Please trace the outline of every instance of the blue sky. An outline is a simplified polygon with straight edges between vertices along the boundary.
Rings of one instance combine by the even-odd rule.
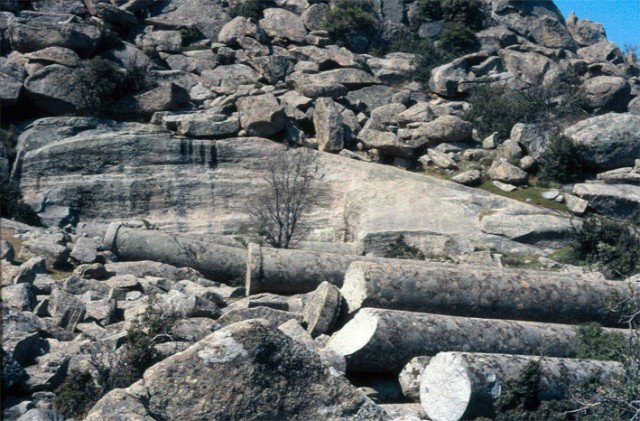
[[[609,40],[615,43],[622,49],[625,44],[636,45],[640,46],[640,0],[553,0],[566,19],[570,11],[574,11],[579,18],[598,22],[603,24]]]

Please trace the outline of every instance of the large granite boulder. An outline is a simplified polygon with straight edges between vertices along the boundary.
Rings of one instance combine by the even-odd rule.
[[[640,186],[628,184],[615,184],[597,183],[584,183],[576,184],[573,189],[573,194],[589,202],[589,207],[602,214],[617,218],[626,219],[636,224],[640,224]]]
[[[640,159],[640,116],[628,113],[622,114],[609,113],[601,116],[594,117],[581,121],[566,129],[563,133],[570,137],[576,145],[582,148],[581,161],[589,168],[597,171],[633,166],[636,159]]]
[[[146,22],[159,29],[171,29],[178,30],[181,28],[192,28],[197,30],[210,40],[216,42],[221,28],[230,20],[222,4],[217,0],[162,0],[164,1],[146,2],[136,2],[142,3],[139,7],[148,7],[150,16],[146,18]]]
[[[278,8],[268,8],[263,11],[264,18],[259,21],[260,26],[269,37],[274,38],[278,37],[295,43],[302,43],[307,35],[307,31],[301,17],[290,11]]]
[[[343,118],[333,101],[329,98],[319,98],[315,103],[315,109],[313,119],[319,149],[323,151],[338,152],[344,147],[344,139]]]
[[[257,24],[253,21],[242,16],[238,16],[223,26],[218,35],[218,42],[223,43],[231,47],[237,47],[240,39],[244,37],[250,37],[261,41],[263,34]]]
[[[249,136],[257,136],[268,137],[280,131],[284,128],[285,116],[284,111],[284,107],[273,94],[266,94],[264,95],[241,97],[236,103],[240,117],[240,124]]]
[[[324,365],[319,355],[307,349],[276,329],[266,325],[259,319],[230,325],[215,332],[183,352],[176,354],[153,366],[144,373],[143,379],[126,389],[117,389],[104,396],[90,411],[85,420],[102,420],[112,414],[139,419],[159,418],[188,420],[203,419],[278,419],[301,420],[316,419],[320,413],[323,418],[363,420],[387,420],[386,413],[366,397],[335,370]],[[185,402],[198,402],[198,405],[185,405]],[[214,380],[204,382],[205,378]]]
[[[436,144],[446,142],[466,142],[471,140],[472,136],[472,124],[458,117],[447,115],[437,118],[432,121],[423,124],[414,130],[412,137],[415,139],[421,139],[432,144]]]
[[[19,64],[4,57],[0,57],[0,105],[5,106],[11,106],[17,103],[21,93],[24,79],[25,79],[26,73],[25,69]]]
[[[628,104],[631,98],[631,89],[629,84],[624,78],[611,76],[599,76],[587,80],[582,84],[581,88],[585,95],[586,104],[589,109],[597,113],[608,112],[623,112],[627,111]]]
[[[23,13],[20,18],[15,18],[10,21],[8,31],[12,47],[19,52],[29,52],[55,46],[67,48],[75,51],[82,56],[91,56],[98,47],[101,37],[101,32],[99,28],[93,25],[84,23],[76,23],[74,17],[70,15],[57,15],[27,14]]]
[[[241,85],[246,84],[250,84],[258,82],[262,77],[259,73],[247,65],[241,64],[233,64],[231,65],[227,65],[219,66],[212,70],[206,70],[201,73],[202,79],[209,85],[213,87],[218,86],[236,88]]]
[[[64,66],[58,64],[54,64],[43,68],[31,75],[25,80],[24,85],[27,95],[38,108],[51,115],[57,115],[76,112],[88,108],[91,100],[87,95],[88,94],[85,83],[80,72],[75,69]]]

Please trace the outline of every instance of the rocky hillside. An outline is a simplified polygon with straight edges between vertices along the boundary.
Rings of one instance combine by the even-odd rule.
[[[520,418],[522,408],[505,403],[529,368],[538,367],[533,410],[545,411],[549,400],[576,409],[576,387],[598,372],[623,384],[630,368],[609,360],[626,361],[622,354],[585,354],[587,321],[607,326],[588,331],[609,344],[629,342],[619,314],[633,313],[633,308],[606,310],[623,301],[640,306],[633,277],[640,269],[640,66],[633,52],[626,54],[608,40],[602,25],[571,15],[566,21],[552,1],[480,0],[0,0],[0,69],[2,218],[3,417],[7,419],[233,419],[472,419],[477,417]]]

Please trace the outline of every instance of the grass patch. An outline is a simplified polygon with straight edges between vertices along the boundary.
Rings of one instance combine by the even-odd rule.
[[[540,263],[539,257],[535,255],[521,254],[502,254],[501,259],[502,265],[508,268],[523,269],[536,270],[545,269],[544,265]]]
[[[560,203],[553,200],[544,199],[540,194],[549,189],[545,189],[534,187],[529,187],[525,189],[519,188],[511,192],[506,192],[498,188],[490,181],[484,181],[479,187],[479,188],[492,193],[520,201],[546,208],[556,210],[569,211],[564,203]]]

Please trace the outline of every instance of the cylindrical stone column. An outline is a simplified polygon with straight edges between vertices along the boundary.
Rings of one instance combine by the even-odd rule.
[[[246,283],[246,289],[247,295],[263,292],[268,292],[282,294],[294,294],[312,292],[324,281],[338,287],[342,286],[346,270],[353,261],[360,260],[372,260],[364,256],[315,252],[303,250],[281,249],[262,247],[257,244],[249,244],[247,256]]]
[[[612,291],[617,290],[619,299],[630,298],[631,294],[627,284],[614,281],[594,281],[580,274],[555,273],[542,271],[505,269],[472,266],[387,260],[383,262],[354,262],[348,268],[341,291],[351,314],[362,307],[370,307],[474,317],[536,321],[573,324],[595,321],[607,326],[619,326],[620,315],[608,310]]]
[[[540,364],[540,375],[537,396],[540,400],[552,400],[565,398],[570,388],[578,386],[591,377],[597,374],[605,382],[607,378],[623,375],[624,371],[622,364],[609,361],[579,360],[563,358],[545,358],[517,355],[450,352],[443,352],[433,357],[423,372],[420,383],[420,397],[422,408],[432,421],[456,421],[462,419],[474,419],[478,417],[492,417],[494,413],[493,403],[501,394],[509,392],[507,380],[518,378],[529,362],[539,360]]]
[[[471,318],[381,309],[363,308],[340,330],[332,336],[327,346],[345,356],[348,370],[355,372],[397,372],[411,359],[418,356],[432,356],[444,351],[487,352],[528,355],[543,355],[555,357],[575,357],[578,340],[576,327],[568,325],[519,321]],[[616,331],[626,335],[628,330],[620,329],[606,329],[606,331]]]
[[[238,248],[200,241],[160,231],[150,230],[130,229],[114,223],[109,226],[104,238],[104,246],[109,249],[123,261],[134,261],[149,260],[173,265],[177,267],[190,267],[198,271],[211,280],[227,283],[244,277],[246,250]]]

